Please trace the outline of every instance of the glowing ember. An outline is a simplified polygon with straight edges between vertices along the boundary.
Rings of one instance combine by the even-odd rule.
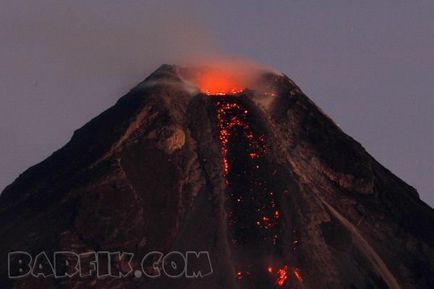
[[[240,105],[236,103],[221,102],[217,102],[217,117],[219,129],[219,137],[221,144],[222,148],[223,160],[223,169],[226,176],[229,170],[228,151],[229,140],[232,134],[232,131],[237,128],[241,128],[244,132],[245,136],[249,141],[253,143],[254,137],[253,133],[250,128],[246,120],[246,118],[249,112],[245,109],[241,109]],[[253,152],[249,155],[257,157],[258,153]]]
[[[274,213],[274,216],[277,220],[280,216],[280,214],[278,210],[277,209]]]
[[[275,255],[279,247],[279,230],[281,215],[277,200],[279,193],[273,183],[267,176],[273,178],[277,172],[271,165],[267,157],[271,150],[267,144],[266,137],[260,130],[253,111],[243,104],[242,96],[226,95],[222,97],[214,99],[216,114],[218,137],[221,145],[222,163],[223,172],[227,188],[229,202],[228,211],[228,221],[232,229],[231,241],[240,249],[256,242],[267,249],[269,255]],[[258,268],[250,264],[249,270],[264,270],[270,274],[268,281],[276,287],[289,287],[293,281],[302,280],[300,272],[286,265],[280,268],[268,266]],[[235,274],[235,278],[242,284],[250,284],[250,282],[256,282],[257,274],[250,275],[247,271],[238,269]]]
[[[256,153],[251,153],[250,152],[249,157],[253,159],[258,158],[259,155]]]
[[[283,287],[288,281],[289,283],[289,277],[290,277],[287,272],[292,271],[293,275],[294,275],[295,279],[299,284],[303,284],[303,279],[300,270],[296,268],[289,270],[288,266],[286,265],[281,268],[280,268],[276,271],[275,272],[272,266],[268,266],[266,271],[274,276],[275,276],[275,285],[279,287]]]
[[[288,268],[289,267],[285,266],[281,268],[277,271],[278,278],[277,276],[276,284],[280,287],[282,287],[285,283],[288,278]]]
[[[303,282],[303,278],[302,277],[299,269],[297,268],[295,268],[293,274],[294,272],[294,275],[299,282],[301,283]]]

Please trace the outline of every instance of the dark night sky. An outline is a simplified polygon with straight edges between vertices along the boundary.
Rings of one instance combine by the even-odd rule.
[[[242,56],[270,65],[288,75],[328,114],[350,135],[359,141],[379,161],[407,182],[417,188],[422,198],[433,207],[434,199],[434,1],[422,1],[335,1],[278,0],[212,1],[195,0],[181,1],[85,0],[64,1],[52,0],[1,0],[0,5],[0,136],[0,188],[4,187],[28,167],[42,160],[69,140],[73,131],[110,106],[122,95],[162,63],[184,63],[193,58],[217,53]]]

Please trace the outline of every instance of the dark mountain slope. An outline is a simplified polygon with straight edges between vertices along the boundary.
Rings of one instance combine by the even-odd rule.
[[[434,289],[434,211],[420,200],[416,191],[378,163],[355,141],[344,133],[302,93],[300,89],[284,75],[265,73],[259,76],[257,87],[230,94],[208,95],[200,92],[187,80],[196,70],[164,65],[109,109],[75,132],[70,142],[43,162],[26,171],[0,195],[1,273],[0,284],[5,288],[304,288],[354,289],[371,288]],[[29,277],[16,280],[7,279],[7,253],[18,250],[33,253],[67,250],[79,253],[90,251],[126,251],[142,256],[151,251],[209,251],[214,274],[196,279],[135,278],[134,274],[122,279],[111,278],[77,277],[62,279]],[[140,262],[133,260],[134,269]]]

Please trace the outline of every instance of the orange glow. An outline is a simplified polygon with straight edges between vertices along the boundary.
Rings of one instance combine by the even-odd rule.
[[[245,88],[245,82],[242,76],[234,72],[229,70],[212,69],[208,69],[197,76],[196,83],[203,92],[210,95],[215,95],[236,94],[242,92]]]
[[[289,278],[288,271],[292,271],[293,274],[296,280],[301,284],[303,283],[303,279],[300,270],[297,268],[293,268],[289,269],[287,265],[286,265],[276,270],[275,275],[273,267],[269,266],[267,268],[267,272],[275,276],[276,278],[275,283],[278,287],[282,287],[285,285]]]
[[[254,159],[259,157],[260,156],[256,153],[250,153],[249,156],[250,158]]]
[[[285,283],[288,278],[288,268],[287,266],[283,266],[285,267],[281,268],[277,271],[278,277],[276,281],[276,284],[280,287],[282,287]]]
[[[280,217],[280,213],[277,209],[274,213],[274,217],[277,219]]]
[[[221,144],[222,148],[223,162],[223,169],[225,176],[228,174],[230,168],[229,164],[228,155],[228,147],[230,138],[233,130],[238,127],[243,129],[245,131],[246,137],[249,141],[253,141],[254,137],[250,127],[246,120],[246,118],[249,112],[246,110],[241,109],[240,105],[236,103],[217,102],[217,116],[219,131],[219,137]]]
[[[294,275],[301,284],[303,281],[303,279],[299,270],[299,269],[296,268],[293,273],[294,273]]]

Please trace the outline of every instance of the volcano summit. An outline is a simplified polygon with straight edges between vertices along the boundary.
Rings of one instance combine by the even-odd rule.
[[[227,72],[206,68],[187,68],[163,65],[109,109],[75,132],[70,142],[43,162],[29,169],[3,191],[0,197],[0,216],[1,288],[141,288],[182,289],[186,288],[229,289],[303,288],[308,289],[434,289],[434,210],[420,200],[416,190],[398,178],[371,157],[361,145],[343,132],[285,75],[264,71],[252,73]],[[34,256],[43,251],[50,257],[56,251],[68,251],[78,254],[95,251],[130,252],[140,257],[149,252],[208,252],[213,273],[197,278],[142,278],[134,273],[122,278],[101,278],[97,276],[61,278],[28,276],[15,279],[8,278],[8,261],[8,252],[25,251]],[[130,264],[135,270],[142,264],[134,259]],[[120,271],[126,264],[119,261],[115,266]],[[160,265],[150,264],[151,271]]]

